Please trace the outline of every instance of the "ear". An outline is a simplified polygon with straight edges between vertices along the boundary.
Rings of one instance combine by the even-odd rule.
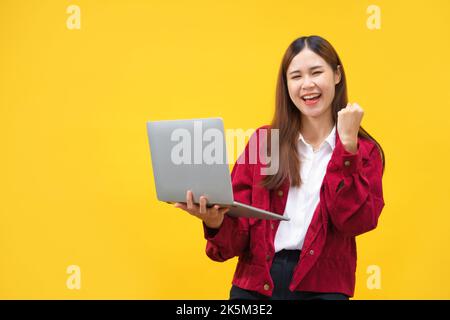
[[[342,66],[338,65],[336,71],[334,72],[335,80],[335,85],[337,85],[341,80],[342,73],[341,72],[341,67]]]

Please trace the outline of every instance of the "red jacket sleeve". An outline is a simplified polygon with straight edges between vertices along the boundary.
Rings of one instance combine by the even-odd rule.
[[[248,218],[242,218],[232,217],[225,214],[223,223],[219,229],[209,229],[203,222],[204,234],[207,241],[206,248],[206,255],[213,260],[222,262],[236,256],[240,256],[248,246],[249,242],[249,222]],[[244,151],[240,156],[241,161],[237,161],[234,165],[231,175],[234,200],[245,204],[252,205],[253,175],[254,165],[249,163],[249,141]],[[253,134],[250,139],[255,139],[257,134]],[[241,159],[245,156],[245,160]]]
[[[379,149],[374,143],[365,145],[369,149],[368,158],[363,160],[360,141],[358,144],[358,150],[354,155],[346,150],[338,138],[337,143],[329,164],[324,180],[322,195],[332,223],[337,230],[348,236],[356,236],[365,233],[377,227],[378,219],[384,206],[382,187],[382,179],[383,171],[381,155]]]

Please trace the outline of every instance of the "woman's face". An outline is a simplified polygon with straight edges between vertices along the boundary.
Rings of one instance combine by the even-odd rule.
[[[289,94],[291,99],[304,116],[314,118],[318,118],[331,112],[331,106],[335,93],[335,86],[340,80],[341,76],[339,66],[337,72],[334,72],[328,63],[321,57],[309,49],[305,48],[294,57],[289,66],[286,74]]]

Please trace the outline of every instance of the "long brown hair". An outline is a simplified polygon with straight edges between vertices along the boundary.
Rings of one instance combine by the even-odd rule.
[[[319,36],[305,36],[297,39],[292,42],[287,49],[283,57],[279,71],[276,89],[275,113],[270,128],[279,130],[279,164],[278,171],[273,175],[266,175],[262,181],[262,185],[269,189],[274,189],[279,187],[288,176],[292,186],[300,186],[301,182],[300,175],[300,160],[297,147],[297,139],[300,131],[301,119],[301,112],[292,101],[289,95],[288,90],[286,74],[288,68],[293,58],[306,47],[320,56],[330,65],[334,72],[337,72],[338,65],[341,72],[341,80],[335,87],[335,94],[332,104],[332,112],[333,122],[336,123],[338,111],[346,106],[348,102],[346,79],[344,69],[341,61],[336,51],[328,41]],[[372,140],[377,146],[380,152],[383,164],[383,171],[384,173],[385,161],[384,152],[379,143],[365,130],[360,126],[358,136]]]

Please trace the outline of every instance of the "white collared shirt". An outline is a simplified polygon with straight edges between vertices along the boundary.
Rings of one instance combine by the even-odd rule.
[[[290,221],[281,221],[278,228],[275,238],[275,253],[284,249],[293,250],[301,250],[304,242],[305,236],[320,198],[320,190],[326,171],[327,166],[330,160],[335,146],[336,124],[330,133],[315,153],[313,147],[305,141],[302,135],[299,135],[298,144],[298,148],[301,162],[300,169],[302,183],[300,187],[290,187],[287,199],[284,215],[290,218]]]

